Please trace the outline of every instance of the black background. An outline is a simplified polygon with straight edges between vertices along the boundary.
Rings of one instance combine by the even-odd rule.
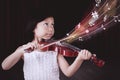
[[[92,9],[95,4],[94,0],[0,0],[0,53],[0,63],[18,47],[24,43],[24,30],[28,20],[42,12],[50,12],[54,13],[55,17],[55,36],[54,34],[55,39],[59,39],[65,36],[67,32],[68,32],[74,28],[74,27],[78,22],[83,20]],[[73,42],[72,44],[80,48],[84,48],[96,54],[98,58],[105,60],[105,64],[106,65],[101,68],[100,68],[93,64],[89,61],[85,61],[81,67],[73,77],[69,78],[65,77],[61,72],[61,80],[116,80],[120,79],[119,76],[120,68],[120,64],[119,60],[120,60],[119,56],[120,44],[120,24],[118,23],[106,30],[83,42],[79,41]],[[23,62],[21,59],[13,68],[7,71],[2,70],[2,68],[0,68],[0,79],[3,80],[24,80],[22,68]],[[74,59],[75,58],[73,58],[66,58],[70,64]]]

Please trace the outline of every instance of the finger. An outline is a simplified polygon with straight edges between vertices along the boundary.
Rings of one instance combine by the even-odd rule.
[[[86,56],[87,56],[88,51],[84,49],[82,53]]]
[[[22,47],[26,48],[24,49],[32,49],[33,51],[34,47],[34,44],[29,42],[30,43],[28,43]]]

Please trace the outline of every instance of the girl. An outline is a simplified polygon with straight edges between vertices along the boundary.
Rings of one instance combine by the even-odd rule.
[[[80,67],[84,60],[89,60],[91,56],[91,53],[87,50],[81,50],[73,63],[70,66],[68,63],[64,57],[64,56],[60,54],[55,51],[43,51],[40,49],[43,44],[41,44],[42,40],[49,40],[54,34],[54,18],[52,16],[48,16],[35,22],[31,29],[34,34],[34,37],[32,41],[26,44],[19,47],[10,55],[2,62],[2,68],[5,70],[9,70],[11,68],[22,58],[24,61],[23,69],[24,75],[25,80],[60,80],[59,77],[59,67],[63,73],[68,77],[71,77]],[[33,51],[26,51],[27,49],[31,49]]]

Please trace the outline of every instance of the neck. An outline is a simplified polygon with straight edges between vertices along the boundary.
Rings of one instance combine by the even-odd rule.
[[[40,44],[44,42],[46,42],[41,38],[36,38],[32,41],[38,44],[39,43]]]

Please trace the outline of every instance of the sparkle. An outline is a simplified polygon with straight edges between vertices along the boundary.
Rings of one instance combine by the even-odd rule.
[[[84,31],[87,33],[89,33],[89,30]]]
[[[68,36],[69,36],[69,33],[65,34]]]
[[[106,28],[103,28],[103,30],[106,30]]]

